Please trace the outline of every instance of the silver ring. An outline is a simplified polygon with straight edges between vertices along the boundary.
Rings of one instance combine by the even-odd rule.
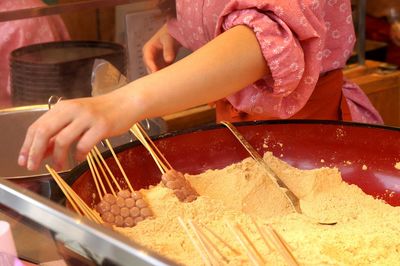
[[[151,127],[150,123],[148,119],[143,120],[146,122],[145,127],[146,130],[147,128],[148,132],[151,128]],[[140,122],[143,123],[143,121]]]
[[[100,142],[104,148],[107,148],[107,144],[106,144],[105,140],[101,140]]]
[[[51,95],[48,100],[48,109],[50,110],[52,107],[63,99],[63,97],[55,96],[56,95]]]

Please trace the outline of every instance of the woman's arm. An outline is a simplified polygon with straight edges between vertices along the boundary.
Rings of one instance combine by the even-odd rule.
[[[31,125],[28,131],[18,159],[19,164],[33,170],[38,168],[45,155],[52,148],[54,166],[60,168],[66,160],[68,150],[73,142],[77,142],[77,159],[83,159],[93,146],[102,139],[126,132],[136,122],[146,118],[161,116],[199,105],[215,101],[236,92],[267,74],[269,71],[257,40],[253,31],[245,26],[237,26],[223,33],[195,52],[176,63],[159,71],[135,81],[111,93],[97,97],[71,100],[58,103],[48,112]]]
[[[174,64],[153,74],[133,82],[119,92],[129,94],[134,98],[140,98],[140,103],[134,102],[142,106],[140,119],[168,114],[202,104],[212,102],[232,94],[259,79],[268,73],[268,68],[255,35],[252,30],[245,26],[237,26],[220,35],[212,41],[195,52]]]

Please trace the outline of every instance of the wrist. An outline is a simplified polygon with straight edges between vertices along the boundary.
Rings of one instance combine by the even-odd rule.
[[[142,120],[146,118],[146,109],[145,105],[146,105],[145,97],[138,88],[138,85],[134,82],[132,82],[122,87],[117,90],[113,91],[115,103],[117,104],[117,108],[121,110],[124,116],[129,119],[132,125],[137,122]]]

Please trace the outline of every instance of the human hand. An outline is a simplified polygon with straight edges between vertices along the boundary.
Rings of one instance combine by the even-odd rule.
[[[152,37],[144,46],[143,49],[143,59],[146,66],[148,72],[152,73],[161,69],[171,64],[175,59],[177,51],[180,45],[168,32],[167,26],[165,23]]]
[[[397,21],[391,24],[391,37],[393,42],[398,46],[400,46],[400,22],[398,21]]]
[[[82,161],[94,145],[104,138],[121,134],[127,131],[135,122],[135,115],[129,115],[131,113],[127,108],[132,105],[126,100],[128,97],[116,91],[115,92],[96,97],[78,99],[61,101],[55,105],[30,126],[28,130],[18,158],[18,164],[31,170],[35,170],[39,167],[42,160],[47,156],[52,154],[55,169],[62,169],[67,159],[68,151],[73,143],[76,143],[76,160]]]

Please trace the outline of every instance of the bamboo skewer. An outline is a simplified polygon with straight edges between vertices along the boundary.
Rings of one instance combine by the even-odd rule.
[[[99,150],[95,145],[94,148],[88,153],[87,158],[88,164],[92,174],[96,187],[98,193],[101,199],[103,198],[103,195],[107,194],[107,191],[102,180],[104,179],[110,189],[112,194],[116,197],[116,193],[113,187],[113,183],[115,185],[118,191],[121,191],[122,189],[119,183],[105,160]],[[130,191],[131,192],[135,192],[129,180],[110,143],[108,139],[106,139],[107,145],[113,156],[113,157],[117,164]],[[103,178],[101,178],[100,172],[102,173]],[[98,187],[100,183],[100,188]],[[111,177],[112,183],[110,180]],[[102,193],[100,190],[101,187]],[[99,173],[99,167],[100,171]]]
[[[74,193],[76,200],[84,211],[86,213],[85,216],[89,217],[91,220],[97,223],[102,223],[102,221],[98,215],[74,192],[73,191],[71,188],[69,188],[72,192],[69,193]]]
[[[48,165],[46,165],[46,167],[49,172],[64,194],[73,207],[76,212],[81,215],[83,215],[87,217],[91,220],[97,223],[101,223],[101,220],[99,216],[94,213],[94,211],[90,209],[87,205],[70,187],[58,174],[57,172]]]
[[[298,266],[299,264],[298,262],[291,251],[289,246],[283,238],[273,227],[269,225],[269,226],[265,227],[265,230],[262,230],[266,236],[273,243],[277,250],[285,260],[288,265],[293,266]]]
[[[130,191],[133,192],[134,192],[134,190],[123,168],[117,156],[116,155],[112,146],[108,139],[105,140],[107,146],[111,152],[124,178],[124,179],[128,186]]]
[[[278,251],[285,260],[288,265],[293,266],[298,266],[299,264],[293,254],[289,245],[279,233],[270,225],[267,226],[266,229],[264,227],[260,227],[254,219],[252,216],[253,225],[254,224],[258,232],[261,236],[263,240],[267,247],[271,250],[273,250],[273,247]]]
[[[59,187],[62,191],[63,193],[66,197],[68,201],[76,212],[80,215],[83,216],[82,212],[81,211],[78,207],[75,202],[71,197],[69,193],[67,192],[65,188],[60,182],[56,175],[54,174],[53,169],[50,168],[50,166],[46,165],[46,167],[48,171],[51,175]]]
[[[103,180],[100,175],[99,171],[96,165],[95,160],[93,157],[92,153],[90,152],[87,157],[88,164],[92,174],[93,179],[95,183],[99,183],[102,190],[102,193],[99,188],[97,191],[101,201],[105,195],[108,194],[108,193],[104,185]],[[115,191],[111,190],[111,193],[115,196],[116,196]],[[109,185],[109,187],[111,187],[111,183],[110,185],[108,180],[108,182],[106,181]]]
[[[282,235],[279,234],[276,230],[271,227],[273,226],[269,226],[273,229],[274,234],[279,238],[280,242],[282,242],[283,245],[284,243],[284,245],[289,253],[290,253],[291,257],[293,257],[295,260],[295,258],[292,252],[292,248],[290,246],[282,236]]]
[[[273,250],[272,243],[270,243],[270,242],[266,237],[262,231],[262,227],[261,229],[252,216],[253,225],[254,224],[258,232],[261,236],[265,244],[271,252]]]
[[[119,192],[120,191],[122,190],[114,175],[113,174],[105,161],[105,160],[96,146],[94,146],[94,149],[98,157],[103,164],[109,174],[109,175],[113,181],[116,186]]]
[[[88,161],[89,165],[91,165],[94,171],[92,173],[93,178],[97,180],[100,185],[100,186],[103,191],[104,196],[106,193],[107,195],[107,191],[102,180],[100,176],[100,174],[96,166],[95,162],[91,153],[89,153],[88,156]]]
[[[110,189],[112,194],[116,197],[116,193],[113,187],[113,183],[117,188],[118,192],[122,190],[122,189],[119,183],[105,160],[96,145],[90,152],[87,157],[88,163],[91,170],[92,175],[96,183],[94,184],[99,183],[103,191],[104,195],[108,193],[104,186],[102,179],[104,179]],[[106,139],[107,146],[113,155],[113,157],[119,168],[130,191],[131,192],[135,192],[127,176],[112,147],[110,142]],[[98,193],[102,199],[102,196],[98,188]],[[103,178],[101,179],[100,171],[102,173]],[[111,177],[112,182],[109,181]],[[101,168],[99,172],[98,168]]]
[[[79,213],[83,214],[93,220],[97,220],[96,219],[85,206],[85,205],[69,186],[64,181],[58,174],[56,171],[48,166],[46,166],[49,171],[54,179],[65,194],[70,200],[70,203],[74,203],[78,208],[79,209]]]
[[[103,199],[103,195],[100,190],[100,186],[99,183],[101,183],[97,181],[98,179],[95,172],[94,167],[92,164],[92,163],[91,159],[89,155],[87,155],[87,161],[93,178],[96,188],[96,189],[101,201]],[[106,193],[104,189],[104,194]]]
[[[189,238],[191,242],[200,256],[204,263],[208,266],[212,266],[212,264],[207,256],[204,252],[201,246],[197,243],[195,239],[191,234],[188,227],[186,225],[181,217],[178,217],[178,221],[181,226],[184,230],[186,234]]]
[[[150,147],[145,139],[141,133],[137,128],[134,127],[137,125],[134,125],[130,130],[148,151],[153,158],[161,173],[164,174],[166,173],[168,169],[166,167],[161,161],[160,159],[151,147]]]
[[[102,165],[102,163],[110,175],[112,180],[120,191],[122,187],[120,187],[108,166],[98,150],[94,149],[87,155],[88,164],[93,177],[97,192],[98,192],[100,199],[103,199],[103,195],[107,194],[107,191],[105,187],[97,167],[99,167],[103,175],[105,180],[114,196],[116,196],[115,191]],[[65,182],[50,166],[46,165],[47,170],[48,170],[72,206],[75,211],[80,215],[82,215],[97,223],[102,223],[102,220],[99,215],[86,204]]]
[[[162,154],[151,140],[150,138],[141,126],[137,123],[136,123],[130,130],[148,151],[153,158],[158,167],[162,174],[164,174],[173,168],[171,166]],[[158,154],[155,152],[157,150]]]
[[[105,180],[113,195],[116,196],[116,193],[105,171],[95,151],[92,150],[90,153],[91,153],[94,159],[97,163],[98,168],[99,167],[102,174],[103,174],[104,180]],[[93,164],[94,167],[96,164]]]
[[[264,261],[261,255],[257,249],[254,244],[250,239],[243,229],[241,228],[239,224],[236,224],[236,227],[237,229],[241,234],[247,242],[254,252],[259,259],[264,263]]]
[[[152,141],[145,131],[138,122],[131,129],[131,131],[143,145],[152,156],[162,175],[161,177],[161,181],[164,186],[172,190],[178,199],[183,202],[190,202],[194,200],[198,197],[197,191],[192,187],[190,183],[182,173],[173,169],[161,152]]]
[[[194,226],[193,223],[189,222],[189,225],[194,233],[194,234],[199,242],[202,246],[206,252],[207,255],[212,265],[219,265],[218,263],[218,259],[217,259],[212,251],[211,247],[203,239],[200,234]]]
[[[167,169],[172,169],[172,167],[168,161],[158,148],[154,143],[152,140],[140,124],[141,123],[137,123],[137,125],[142,134],[147,140],[148,142],[152,147],[158,154],[166,165],[167,167]]]
[[[212,235],[223,244],[234,253],[234,254],[239,255],[242,253],[240,252],[234,248],[229,244],[213,231],[209,228],[203,224],[201,226],[204,228]]]
[[[222,254],[218,248],[194,221],[189,220],[188,223],[195,237],[192,236],[189,229],[181,217],[178,217],[178,221],[190,239],[195,248],[199,253],[206,265],[220,265],[219,258],[214,254],[216,254],[225,261],[224,262],[229,263],[229,260]],[[289,245],[279,233],[270,225],[266,227],[260,227],[253,218],[254,224],[268,248],[272,251],[272,246],[283,258],[288,266],[298,266],[300,265],[294,256]],[[228,220],[226,224],[245,251],[251,263],[256,266],[266,265],[262,256],[256,248],[254,244],[242,228],[236,222],[233,226]],[[232,251],[239,255],[240,253],[236,251],[217,235],[208,228],[204,226],[202,226],[211,234],[225,245]]]
[[[253,265],[258,266],[264,265],[264,261],[261,256],[255,248],[254,245],[252,245],[250,240],[244,232],[243,229],[242,231],[237,223],[234,227],[230,222],[226,222],[231,231],[234,235],[240,244],[242,246]],[[240,234],[237,232],[236,231],[240,231]],[[249,248],[249,244],[250,242],[250,246]]]
[[[229,263],[229,260],[222,254],[218,248],[204,233],[201,229],[194,221],[190,220],[189,219],[189,223],[198,233],[198,234],[202,240],[205,244],[211,254],[213,254],[213,261],[214,259],[217,263],[218,261],[218,260],[214,255],[213,251],[214,251],[227,263]]]

